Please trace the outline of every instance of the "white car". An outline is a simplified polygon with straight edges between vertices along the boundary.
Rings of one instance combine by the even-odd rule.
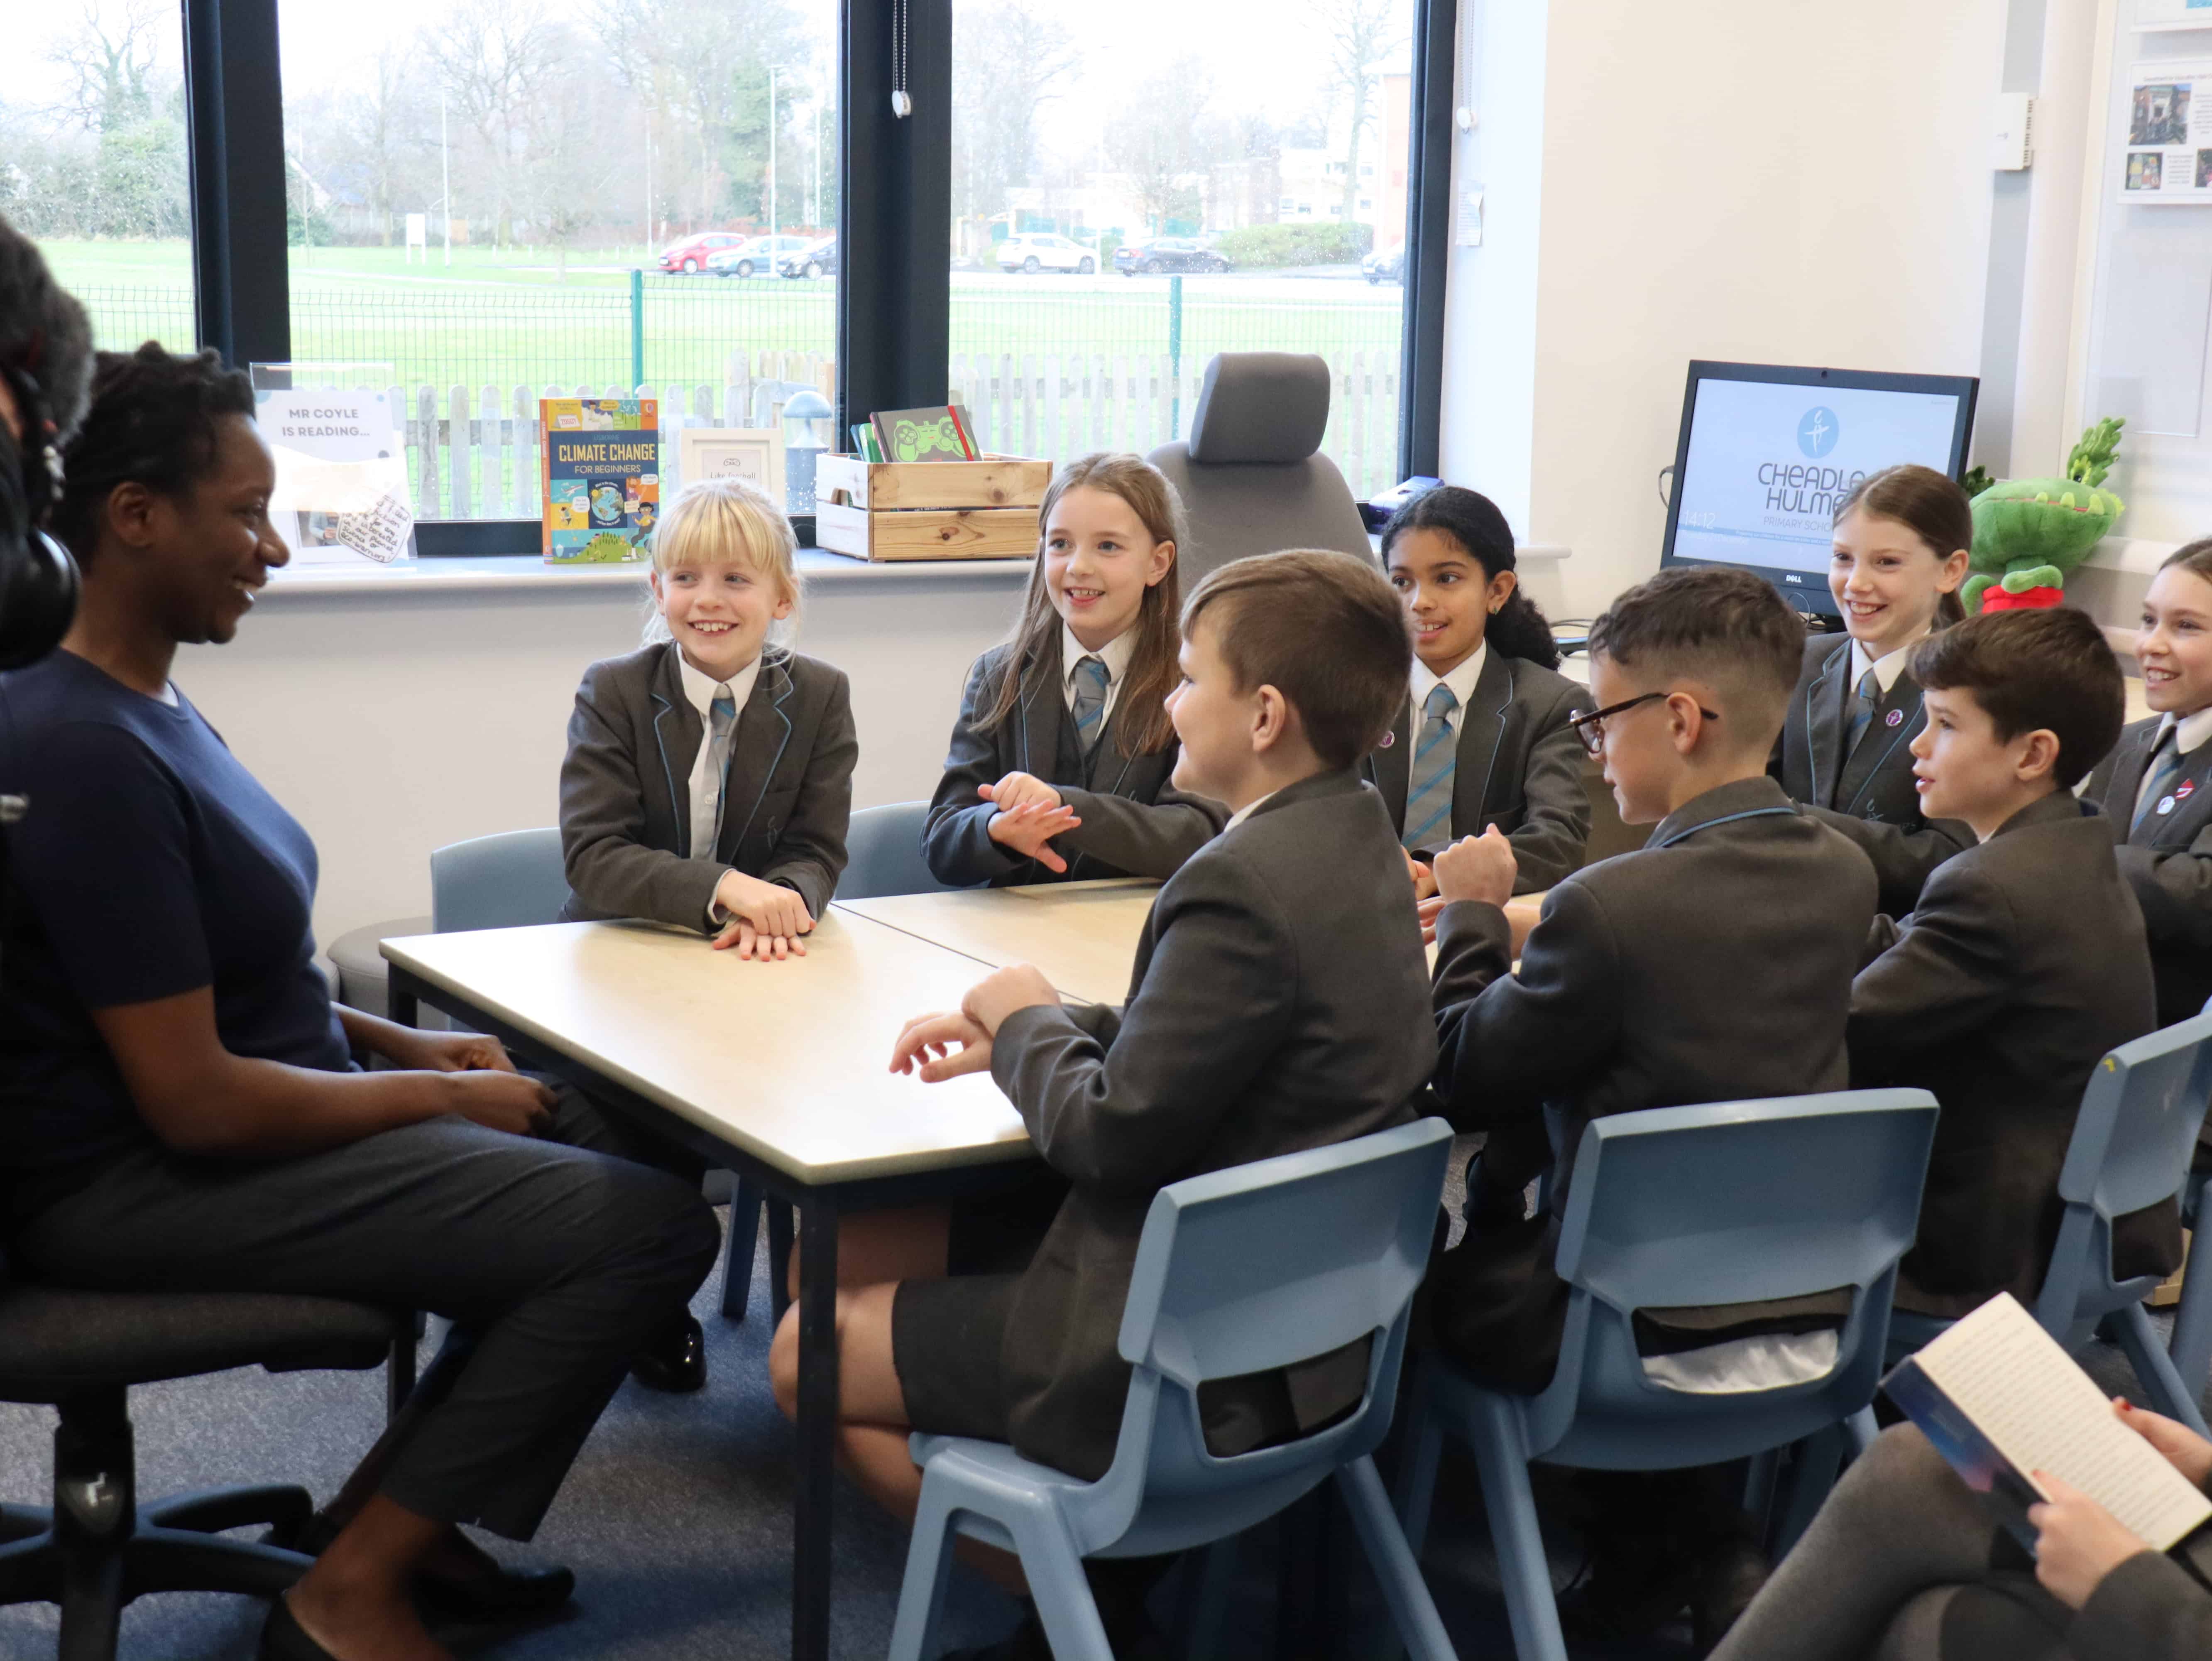
[[[1010,273],[1018,271],[1033,275],[1046,270],[1085,275],[1094,274],[1097,268],[1095,252],[1083,244],[1057,234],[1030,233],[1014,235],[1000,245],[996,260],[1001,270]]]
[[[777,260],[810,246],[817,239],[789,235],[762,235],[748,239],[737,246],[716,251],[707,257],[707,272],[722,277],[750,277],[757,273],[773,273]]]

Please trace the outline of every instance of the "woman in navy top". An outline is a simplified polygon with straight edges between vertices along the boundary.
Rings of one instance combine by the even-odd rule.
[[[6,833],[9,885],[0,966],[0,1213],[20,1260],[42,1278],[94,1288],[298,1293],[438,1311],[458,1335],[418,1388],[420,1403],[325,1513],[336,1537],[268,1621],[264,1657],[443,1656],[415,1610],[419,1591],[480,1609],[566,1597],[572,1577],[504,1573],[458,1531],[464,1522],[528,1538],[633,1354],[681,1313],[714,1256],[718,1231],[694,1189],[628,1157],[636,1150],[582,1102],[517,1074],[495,1039],[416,1031],[332,1005],[313,958],[313,846],[168,678],[179,642],[227,642],[285,552],[266,514],[274,472],[244,375],[148,345],[131,356],[101,356],[86,423],[65,450],[70,480],[56,526],[84,568],[83,603],[61,651],[0,678],[0,788],[29,798],[29,813]],[[395,1070],[358,1071],[349,1049],[385,1056]]]

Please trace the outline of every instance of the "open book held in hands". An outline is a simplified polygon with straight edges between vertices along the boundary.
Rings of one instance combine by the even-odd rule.
[[[1892,1370],[1882,1386],[1972,1488],[1988,1498],[2005,1527],[2032,1552],[2038,1535],[2026,1517],[2029,1506],[2048,1499],[2031,1473],[2045,1470],[2098,1501],[2121,1524],[2154,1550],[2167,1551],[2212,1516],[2212,1503],[2146,1440],[2117,1419],[2111,1402],[2091,1378],[2009,1294],[1999,1294]]]

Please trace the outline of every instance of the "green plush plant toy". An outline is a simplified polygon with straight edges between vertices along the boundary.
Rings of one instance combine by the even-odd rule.
[[[1960,595],[1966,611],[2055,607],[2062,603],[2063,581],[2089,555],[2118,518],[2124,505],[2116,495],[2099,488],[2112,469],[2124,420],[2109,417],[2087,429],[2069,454],[2063,478],[1999,481],[1975,496],[1971,504],[1974,532],[1968,577]]]

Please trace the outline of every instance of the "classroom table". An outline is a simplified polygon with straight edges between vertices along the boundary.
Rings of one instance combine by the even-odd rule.
[[[834,1340],[838,1219],[845,1212],[945,1201],[1006,1183],[1034,1154],[1021,1120],[987,1074],[929,1086],[887,1071],[892,1042],[908,1016],[955,1006],[984,970],[979,960],[840,906],[817,924],[803,959],[758,964],[710,950],[698,934],[638,922],[580,923],[387,939],[392,1019],[411,1025],[422,1002],[505,1041],[531,1064],[568,1080],[615,1110],[686,1143],[797,1207],[801,1274],[792,1651],[796,1661],[827,1661],[831,1606],[830,1537],[837,1360]]]
[[[1159,885],[1150,880],[1123,879],[992,889],[977,889],[835,901],[833,909],[872,920],[995,968],[1022,963],[1034,964],[1062,995],[1082,1001],[1120,1005],[1127,996],[1134,955]]]

